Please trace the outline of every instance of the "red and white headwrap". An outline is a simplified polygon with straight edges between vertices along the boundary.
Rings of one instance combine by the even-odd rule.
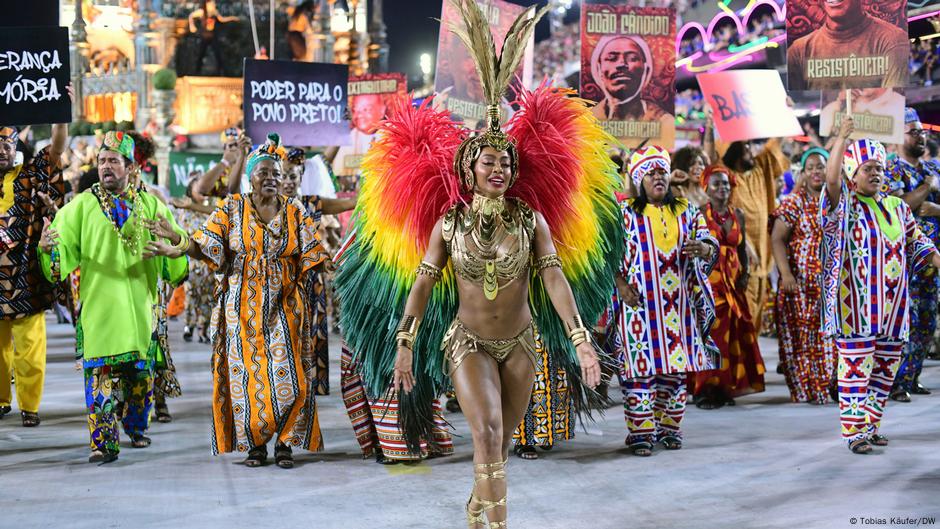
[[[629,174],[635,186],[639,188],[643,178],[647,173],[656,168],[661,168],[668,174],[670,171],[671,161],[669,153],[664,149],[657,146],[648,146],[634,152],[630,159],[629,168]]]
[[[843,169],[850,180],[853,178],[858,168],[866,162],[872,160],[880,161],[883,165],[887,162],[887,157],[885,147],[879,142],[867,139],[860,139],[847,148],[843,160]]]

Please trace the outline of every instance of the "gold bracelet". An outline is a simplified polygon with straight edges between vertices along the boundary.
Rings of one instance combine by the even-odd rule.
[[[396,337],[396,342],[401,346],[411,349],[416,338],[419,326],[420,326],[420,319],[412,315],[405,315],[402,320],[397,330]]]
[[[557,254],[548,254],[538,258],[535,262],[535,267],[538,273],[548,268],[557,267],[562,269],[562,262],[560,258]]]
[[[186,235],[180,235],[180,241],[173,247],[178,250],[183,254],[187,252],[191,244],[191,240],[187,233]]]
[[[568,328],[568,335],[574,347],[577,347],[583,343],[589,342],[591,338],[590,331],[584,324],[580,315],[576,314],[573,319],[573,324],[565,324]]]
[[[416,275],[425,275],[435,280],[436,281],[440,281],[442,277],[442,272],[440,268],[432,264],[425,261],[422,261],[419,265],[416,270]]]

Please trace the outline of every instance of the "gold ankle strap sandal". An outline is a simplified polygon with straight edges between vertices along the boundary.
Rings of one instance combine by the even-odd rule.
[[[473,525],[486,523],[484,516],[485,512],[500,506],[506,506],[507,502],[507,495],[497,500],[481,499],[472,492],[467,503],[466,509],[468,525],[473,529]],[[484,480],[506,480],[505,466],[508,460],[499,462],[480,464],[474,464],[474,484]],[[506,520],[502,521],[489,521],[489,525],[490,529],[502,529],[506,527]],[[478,503],[481,507],[477,510],[471,509],[471,503]]]

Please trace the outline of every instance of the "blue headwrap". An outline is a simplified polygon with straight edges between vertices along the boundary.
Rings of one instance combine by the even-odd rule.
[[[255,166],[261,161],[265,159],[271,159],[279,162],[284,160],[287,155],[286,151],[280,144],[280,137],[275,132],[268,135],[266,142],[249,154],[245,166],[246,175],[250,176]]]
[[[904,124],[916,123],[920,123],[920,119],[918,114],[916,110],[910,107],[906,107],[905,109]]]
[[[829,157],[829,152],[822,148],[814,146],[806,150],[802,155],[800,164],[802,168],[806,163],[808,159],[811,155],[817,155],[821,156],[824,160],[828,161]]]

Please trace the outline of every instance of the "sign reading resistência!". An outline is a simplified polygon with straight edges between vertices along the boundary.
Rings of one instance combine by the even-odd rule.
[[[71,121],[71,104],[67,91],[70,73],[67,27],[36,27],[32,28],[5,28],[0,34],[0,123],[22,125],[52,123],[67,123]]]

